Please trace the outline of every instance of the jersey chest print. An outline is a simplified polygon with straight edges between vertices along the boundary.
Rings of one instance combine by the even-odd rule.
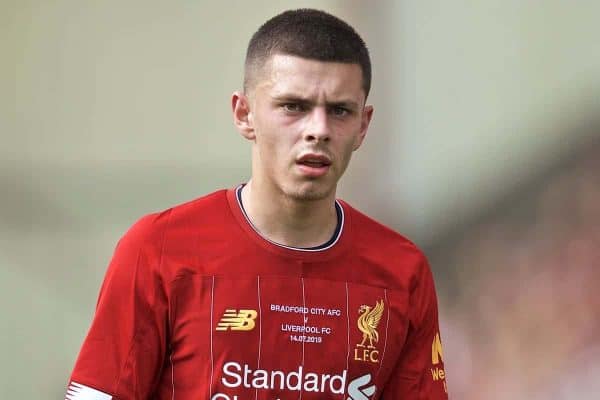
[[[284,276],[273,276],[244,278],[192,275],[177,281],[176,297],[172,309],[172,342],[170,372],[177,385],[174,392],[187,392],[183,398],[191,398],[192,391],[196,397],[218,400],[273,399],[339,399],[362,400],[378,398],[402,347],[406,333],[406,320],[401,311],[406,308],[405,299],[400,292],[354,283]]]

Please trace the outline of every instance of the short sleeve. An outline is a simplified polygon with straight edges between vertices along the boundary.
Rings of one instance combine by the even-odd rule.
[[[66,400],[120,400],[147,399],[157,382],[165,357],[167,342],[168,310],[166,296],[159,270],[162,241],[153,216],[148,216],[136,223],[118,243],[102,284],[93,321],[79,353],[67,392]]]
[[[448,398],[441,339],[439,330],[437,298],[432,273],[427,262],[424,257],[420,268],[414,279],[410,294],[409,324],[407,336],[401,355],[389,381],[383,390],[382,399],[387,400],[402,399],[425,400],[444,400]]]

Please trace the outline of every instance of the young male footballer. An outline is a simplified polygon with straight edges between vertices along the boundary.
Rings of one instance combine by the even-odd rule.
[[[120,240],[101,288],[94,319],[74,367],[65,398],[71,400],[250,400],[328,399],[377,400],[447,399],[435,290],[431,272],[423,253],[407,239],[336,199],[336,187],[354,152],[361,146],[373,114],[373,106],[365,105],[371,82],[370,58],[364,42],[352,27],[334,16],[317,10],[305,9],[284,12],[267,21],[253,36],[246,52],[244,90],[232,94],[231,102],[234,125],[252,147],[252,175],[247,184],[221,191],[140,219]]]

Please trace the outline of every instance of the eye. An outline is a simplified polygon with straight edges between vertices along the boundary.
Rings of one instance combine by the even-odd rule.
[[[305,108],[302,104],[298,103],[285,103],[280,106],[286,111],[292,113],[296,113],[300,112],[305,111]]]
[[[336,116],[347,116],[351,111],[341,106],[335,106],[331,108],[331,113]]]

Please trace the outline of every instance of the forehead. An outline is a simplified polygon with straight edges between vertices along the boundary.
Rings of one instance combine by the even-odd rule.
[[[308,59],[290,55],[274,54],[265,65],[263,74],[257,83],[256,87],[267,91],[271,96],[276,97],[291,95],[332,101],[340,99],[352,99],[358,102],[364,101],[364,91],[362,85],[362,71],[359,64],[335,62],[328,62]]]

